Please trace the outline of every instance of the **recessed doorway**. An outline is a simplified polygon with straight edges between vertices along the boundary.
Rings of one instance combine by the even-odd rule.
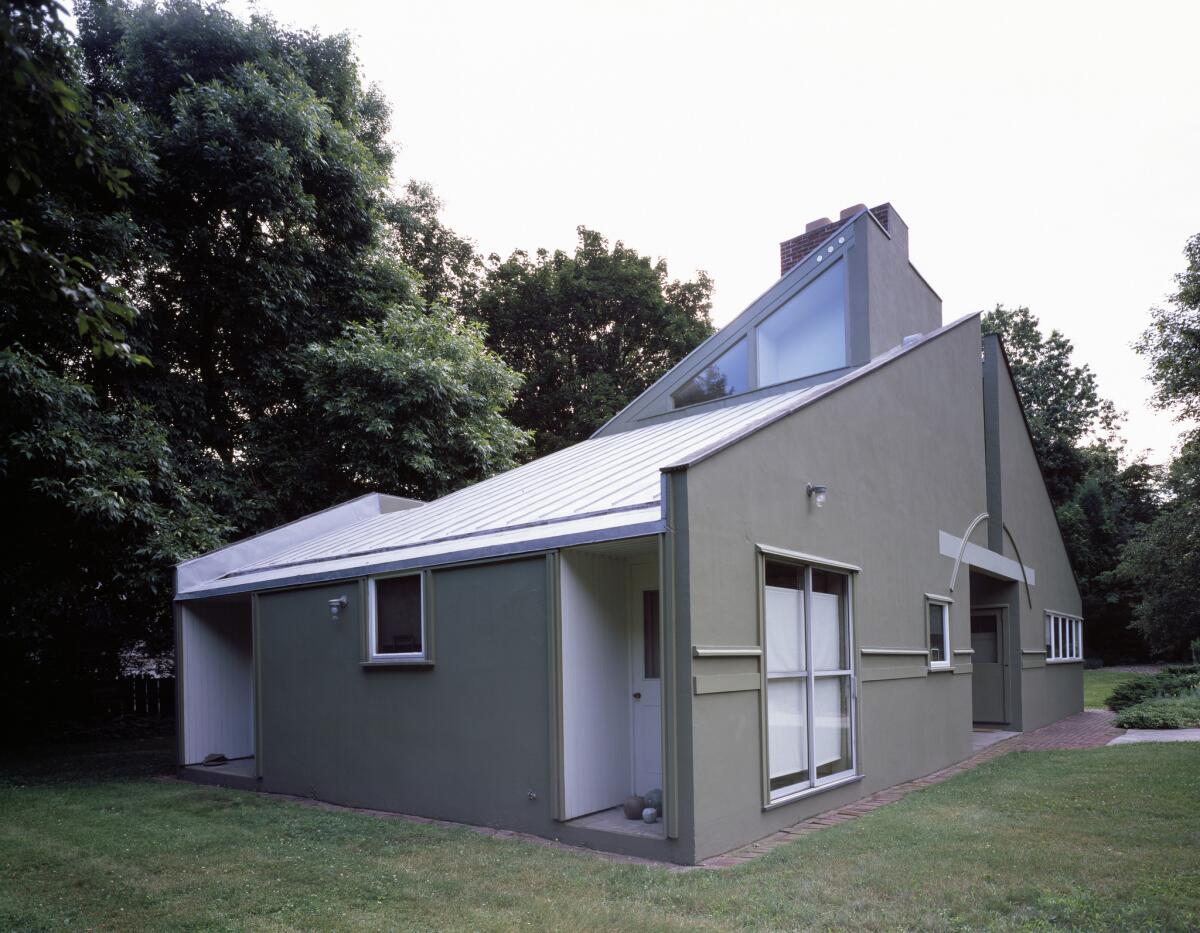
[[[1006,641],[1005,611],[1003,607],[973,607],[971,611],[971,622],[973,721],[983,723],[1004,723],[1008,722],[1006,698],[1007,668],[1005,647]]]

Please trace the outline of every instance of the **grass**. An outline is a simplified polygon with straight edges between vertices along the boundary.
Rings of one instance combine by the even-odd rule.
[[[1137,673],[1099,669],[1083,671],[1084,701],[1084,708],[1104,708],[1110,693],[1120,684],[1139,676]]]
[[[872,930],[986,928],[1195,929],[1200,922],[1200,745],[1125,745],[1086,751],[1013,753],[849,823],[822,830],[737,870],[680,872],[631,865],[458,830],[309,808],[261,795],[204,787],[144,776],[170,761],[169,748],[144,740],[116,754],[89,754],[83,745],[58,755],[76,763],[64,771],[50,760],[0,762],[0,929],[400,929],[505,930],[518,928],[597,929],[863,928]]]

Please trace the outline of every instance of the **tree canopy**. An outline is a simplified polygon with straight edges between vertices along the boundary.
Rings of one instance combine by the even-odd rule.
[[[1134,623],[1156,654],[1169,658],[1182,658],[1200,637],[1200,489],[1200,429],[1193,428],[1184,434],[1179,453],[1165,477],[1168,497],[1159,514],[1125,548],[1118,575],[1137,595]],[[1135,348],[1150,361],[1156,405],[1174,411],[1180,419],[1200,418],[1200,233],[1190,239],[1184,250],[1186,268],[1176,276],[1177,288],[1164,308],[1153,308],[1151,322]]]
[[[239,21],[217,3],[79,2],[78,39],[61,25],[61,7],[18,0],[0,18],[0,129],[11,158],[0,190],[0,492],[19,535],[6,541],[0,668],[7,710],[38,708],[75,683],[110,681],[133,649],[160,655],[170,647],[171,565],[222,543],[369,490],[433,497],[509,466],[528,438],[505,418],[520,376],[486,347],[480,329],[443,305],[464,243],[436,225],[436,201],[425,188],[392,195],[388,107],[377,90],[363,85],[348,37],[285,30],[265,16]]]
[[[469,306],[471,313],[487,326],[489,345],[526,377],[510,415],[515,424],[534,433],[534,452],[540,456],[588,437],[712,332],[710,319],[712,282],[703,272],[691,281],[670,280],[665,260],[654,261],[617,241],[613,246],[599,233],[580,226],[575,252],[538,250],[533,256],[519,250],[505,260],[491,256],[477,297]]]
[[[1143,656],[1145,649],[1137,634],[1128,628],[1135,593],[1124,579],[1114,575],[1124,547],[1157,513],[1161,470],[1139,458],[1123,464],[1123,443],[1119,434],[1120,417],[1112,403],[1100,396],[1095,375],[1088,366],[1075,364],[1073,343],[1057,329],[1044,336],[1037,318],[1025,307],[1009,309],[1000,306],[983,316],[983,330],[1000,335],[1026,415],[1034,445],[1083,600],[1083,614],[1088,623],[1088,651],[1112,659]]]

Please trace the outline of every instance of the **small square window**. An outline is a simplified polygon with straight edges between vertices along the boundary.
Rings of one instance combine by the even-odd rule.
[[[942,667],[949,666],[951,659],[949,612],[949,606],[944,603],[928,601],[927,606],[929,649],[929,663],[931,667]]]
[[[421,659],[425,656],[421,574],[371,580],[372,592],[370,636],[370,654],[372,659]]]

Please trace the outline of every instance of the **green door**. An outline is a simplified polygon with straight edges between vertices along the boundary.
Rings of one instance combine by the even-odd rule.
[[[1005,723],[1009,720],[1006,713],[1005,692],[1006,672],[1004,627],[1002,610],[996,609],[971,611],[971,630],[973,677],[973,721],[984,723]]]

